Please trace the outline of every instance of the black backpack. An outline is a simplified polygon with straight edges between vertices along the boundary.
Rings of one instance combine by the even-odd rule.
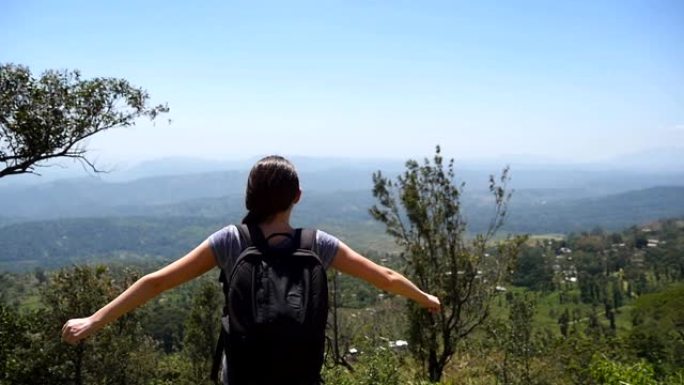
[[[320,373],[324,357],[325,337],[328,309],[328,290],[325,270],[315,250],[316,230],[297,229],[294,236],[287,234],[272,234],[269,238],[278,235],[291,237],[290,247],[284,248],[271,247],[257,226],[247,226],[243,224],[238,229],[246,247],[234,263],[231,271],[221,270],[220,278],[226,302],[223,311],[221,332],[215,353],[211,379],[218,383],[219,368],[225,352],[225,370],[220,381],[232,385],[311,385],[321,383]]]

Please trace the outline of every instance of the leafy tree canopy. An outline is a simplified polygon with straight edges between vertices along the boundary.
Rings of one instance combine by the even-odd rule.
[[[466,239],[466,222],[461,210],[461,196],[464,186],[455,184],[454,160],[450,159],[445,166],[439,145],[432,160],[426,158],[423,164],[413,160],[406,161],[406,171],[394,181],[377,172],[373,176],[374,185],[373,194],[378,202],[370,210],[371,216],[385,225],[387,233],[394,237],[398,245],[403,248],[407,275],[423,289],[438,296],[442,304],[442,310],[437,314],[430,314],[409,303],[409,344],[418,360],[422,363],[431,381],[439,381],[445,366],[456,351],[457,345],[483,323],[489,314],[491,301],[497,292],[497,287],[505,282],[526,237],[522,236],[495,241],[494,237],[503,224],[506,215],[510,194],[506,188],[509,170],[504,170],[499,178],[490,177],[489,189],[493,197],[492,215],[486,232],[470,239]]]
[[[133,126],[137,118],[144,116],[154,120],[161,113],[169,112],[166,105],[149,106],[149,96],[147,92],[130,84],[125,79],[105,78],[82,79],[79,71],[49,70],[36,79],[26,66],[3,63],[0,67],[0,178],[9,175],[35,172],[36,168],[55,158],[70,158],[79,160],[97,172],[94,163],[87,158],[84,140],[99,132],[116,127]]]

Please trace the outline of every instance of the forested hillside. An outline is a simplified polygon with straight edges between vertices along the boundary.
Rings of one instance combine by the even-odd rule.
[[[461,344],[447,368],[442,384],[472,385],[497,384],[615,384],[621,381],[631,384],[654,385],[684,384],[684,328],[684,220],[666,220],[628,228],[620,232],[586,231],[561,238],[532,238],[519,256],[511,282],[500,289],[487,324]],[[168,293],[112,325],[77,349],[61,343],[56,337],[65,318],[88,313],[105,303],[141,274],[159,265],[149,261],[140,261],[137,269],[115,262],[106,267],[69,267],[55,272],[42,268],[29,273],[0,275],[0,334],[3,340],[0,356],[3,369],[0,379],[5,384],[67,383],[79,369],[88,383],[101,383],[105,377],[116,383],[149,384],[203,384],[210,362],[221,299],[214,271],[203,278]],[[389,385],[420,384],[414,378],[419,369],[404,343],[407,336],[404,301],[381,293],[351,278],[339,276],[336,283],[337,339],[328,342],[341,348],[339,357],[328,351],[324,375],[329,385],[359,384]],[[370,253],[372,258],[400,268],[402,264],[396,255]]]
[[[575,232],[596,226],[612,230],[616,230],[634,223],[642,223],[656,220],[660,218],[673,217],[684,215],[684,187],[672,186],[655,187],[605,196],[549,201],[538,201],[530,205],[518,204],[514,200],[511,206],[511,214],[506,228],[511,231],[519,232],[538,233],[545,231],[562,233]]]
[[[0,227],[0,269],[17,270],[36,267],[53,268],[78,261],[95,260],[105,261],[110,258],[152,258],[168,260],[182,255],[225,224],[239,222],[243,214],[242,194],[235,194],[227,197],[202,199],[173,204],[122,207],[110,217],[58,219],[46,221],[14,223]],[[616,230],[635,223],[644,223],[660,218],[684,215],[684,187],[658,187],[597,198],[569,199],[570,192],[525,190],[517,193],[511,203],[509,217],[503,230],[517,233],[566,233],[599,227],[609,230]],[[365,191],[341,191],[324,193],[312,192],[306,195],[294,212],[293,221],[300,226],[316,226],[335,234],[361,250],[376,249],[393,249],[394,245],[383,233],[382,228],[371,220],[367,210],[373,203],[371,194]],[[483,195],[472,193],[464,196],[464,210],[472,232],[482,231],[488,224],[490,200]]]

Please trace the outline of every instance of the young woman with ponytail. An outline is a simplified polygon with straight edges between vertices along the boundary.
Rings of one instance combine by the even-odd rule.
[[[88,317],[72,319],[66,322],[62,330],[62,338],[66,342],[74,345],[126,313],[145,303],[161,293],[201,275],[218,266],[228,270],[244,248],[236,226],[230,225],[216,232],[186,255],[165,267],[141,278],[115,299]],[[257,162],[251,170],[247,183],[245,202],[248,211],[242,222],[259,228],[270,244],[276,247],[292,239],[286,236],[269,236],[278,233],[294,234],[295,230],[290,224],[290,217],[294,206],[301,198],[298,176],[293,165],[282,156],[268,156]],[[341,272],[364,280],[382,290],[409,298],[430,311],[439,311],[440,305],[438,298],[422,291],[408,279],[391,269],[381,266],[359,254],[333,236],[319,230],[315,241],[318,254],[325,267],[331,267]]]

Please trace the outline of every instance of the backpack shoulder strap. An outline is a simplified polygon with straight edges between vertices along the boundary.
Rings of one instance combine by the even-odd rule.
[[[249,226],[246,224],[240,224],[237,228],[240,236],[244,242],[246,246],[245,248],[252,246],[253,244],[252,238]]]
[[[311,251],[317,254],[316,235],[317,230],[313,229],[297,229],[296,238],[299,238],[299,243],[298,248],[301,249]]]
[[[249,227],[245,224],[240,224],[235,226],[238,231],[238,235],[242,241],[245,246],[245,249],[253,245]],[[219,273],[219,281],[223,284],[225,284],[232,268],[224,272],[222,267]],[[235,264],[235,260],[233,266],[233,268]]]
[[[219,377],[221,365],[225,350],[224,351],[228,338],[228,318],[227,293],[229,282],[229,276],[231,272],[225,271],[221,268],[219,275],[219,280],[221,283],[224,294],[225,302],[223,308],[221,320],[220,333],[214,353],[210,375],[210,377],[214,384],[219,384]],[[249,227],[245,224],[236,225],[239,236],[247,249],[248,248],[253,245]],[[235,260],[232,267],[235,268]],[[220,382],[224,382],[222,378]]]

